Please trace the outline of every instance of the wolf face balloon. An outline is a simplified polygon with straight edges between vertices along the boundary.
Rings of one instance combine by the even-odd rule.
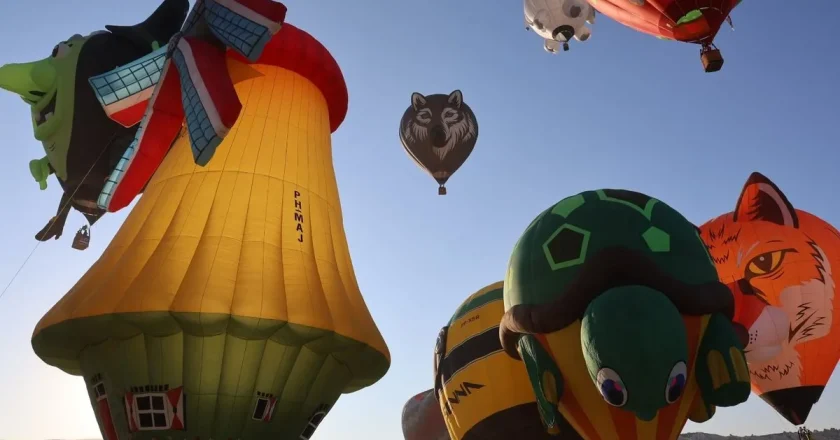
[[[472,110],[463,100],[463,94],[459,89],[447,95],[437,94],[425,96],[416,92],[411,95],[411,104],[404,114],[400,124],[400,139],[404,148],[420,167],[428,172],[439,184],[439,195],[446,194],[445,184],[452,174],[460,168],[472,152],[478,138],[478,123]]]

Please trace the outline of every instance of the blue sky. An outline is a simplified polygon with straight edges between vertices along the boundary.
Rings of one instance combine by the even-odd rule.
[[[724,27],[717,41],[727,61],[721,73],[703,74],[696,46],[656,40],[599,16],[591,40],[555,57],[543,52],[539,38],[523,29],[521,1],[449,0],[400,1],[288,0],[288,21],[311,32],[331,50],[344,71],[350,91],[350,114],[332,140],[347,235],[361,291],[391,350],[393,361],[389,374],[373,387],[341,398],[314,438],[318,440],[401,439],[400,411],[407,398],[431,385],[431,355],[437,331],[467,294],[502,278],[513,243],[535,215],[559,199],[583,190],[608,187],[640,190],[666,201],[698,224],[732,209],[747,175],[757,169],[775,181],[795,205],[840,226],[840,208],[836,197],[840,147],[836,134],[840,90],[834,17],[840,15],[840,3],[827,1],[811,6],[807,14],[780,1],[744,1],[733,16],[736,32]],[[29,340],[34,324],[94,262],[125,218],[125,211],[98,222],[90,249],[82,253],[69,249],[73,230],[84,222],[80,214],[71,214],[64,238],[39,245],[0,303],[0,439],[90,438],[99,436],[81,379],[44,365],[32,352]],[[28,108],[14,95],[0,92],[0,129],[3,244],[0,254],[0,290],[37,245],[33,237],[54,212],[60,195],[55,181],[42,193],[28,174],[27,162],[44,154],[32,136]],[[478,145],[466,165],[449,181],[449,195],[439,198],[433,179],[419,171],[400,146],[397,129],[411,92],[448,93],[458,87],[478,116],[481,129]],[[0,19],[0,37],[7,42],[0,54],[0,64],[44,58],[59,39],[99,29],[106,24],[134,24],[155,8],[157,0],[68,2],[55,0],[35,0],[5,4]],[[759,434],[792,428],[760,400],[752,396],[745,405],[720,411],[711,422],[685,428],[723,434]],[[807,423],[811,428],[835,427],[840,404],[840,374],[836,374]]]

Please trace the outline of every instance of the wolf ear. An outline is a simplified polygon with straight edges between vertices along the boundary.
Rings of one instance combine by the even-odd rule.
[[[767,177],[755,171],[750,176],[745,184],[734,211],[734,221],[766,221],[795,228],[799,227],[798,217],[794,208],[782,191],[771,181]]]
[[[415,111],[419,111],[420,108],[426,106],[427,102],[426,98],[420,93],[414,92],[411,96],[411,104],[414,110]]]
[[[448,97],[448,103],[454,107],[456,108],[460,108],[463,101],[462,91],[455,89]]]

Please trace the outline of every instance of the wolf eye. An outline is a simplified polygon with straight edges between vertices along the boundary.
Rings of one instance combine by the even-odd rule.
[[[427,123],[431,122],[431,111],[428,109],[423,109],[418,112],[416,116],[416,120],[422,123]]]
[[[777,270],[780,266],[784,259],[785,254],[791,250],[778,250],[775,251],[764,253],[753,258],[748,264],[746,270],[748,276],[759,276],[768,274]]]

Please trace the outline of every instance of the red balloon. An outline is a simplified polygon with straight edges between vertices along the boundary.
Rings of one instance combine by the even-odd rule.
[[[628,27],[661,38],[702,45],[701,55],[705,70],[710,73],[721,69],[723,61],[719,51],[713,46],[713,41],[720,28],[731,12],[740,2],[739,0],[589,0],[590,4],[599,12]]]
[[[414,396],[406,403],[403,409],[402,420],[403,433],[406,440],[451,440],[442,415],[440,405],[436,399],[433,390],[429,389]]]

